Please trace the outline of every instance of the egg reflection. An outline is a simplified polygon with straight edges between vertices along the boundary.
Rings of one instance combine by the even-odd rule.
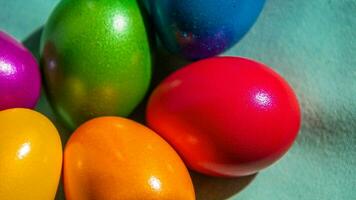
[[[31,149],[31,147],[30,142],[29,142],[22,144],[22,145],[18,151],[17,153],[17,157],[20,159],[22,159],[26,157],[29,153]]]
[[[12,75],[16,73],[16,68],[15,68],[10,64],[5,61],[1,61],[0,59],[0,74],[6,75],[7,76]]]
[[[260,92],[257,92],[254,98],[255,102],[259,105],[265,107],[269,106],[273,103],[272,102],[271,98],[269,94],[263,91],[258,91]]]
[[[117,15],[114,17],[113,26],[114,27],[116,31],[120,32],[124,31],[127,25],[127,20],[128,20],[125,16],[121,15]]]
[[[149,182],[150,187],[154,190],[156,191],[160,191],[161,189],[161,181],[157,178],[155,176],[151,176],[148,182]]]

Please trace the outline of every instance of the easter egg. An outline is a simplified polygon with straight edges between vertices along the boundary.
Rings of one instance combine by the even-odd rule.
[[[136,1],[127,1],[107,0],[103,1],[83,0],[63,0],[57,6],[51,15],[44,29],[41,42],[41,63],[43,70],[47,93],[51,104],[57,114],[68,128],[73,129],[86,120],[99,116],[117,115],[128,116],[144,96],[149,85],[151,74],[151,59],[149,38],[144,19]]]
[[[190,200],[195,199],[195,195],[190,176],[184,164],[173,148],[155,133],[142,125],[130,120],[118,117],[100,117],[91,120],[83,124],[72,134],[65,148],[64,157],[64,186],[66,200],[112,199],[165,199]]]
[[[212,0],[182,0],[178,1],[156,0],[147,0],[149,9],[161,40],[168,50],[175,53],[178,53],[186,58],[194,60],[213,56],[221,53],[228,49],[238,42],[249,30],[256,20],[263,7],[265,0],[226,0],[222,1]]]
[[[30,52],[20,43],[10,36],[5,33],[0,31],[0,111],[11,108],[31,108],[35,107],[40,96],[41,80],[40,72],[36,60]]]
[[[62,149],[60,137],[55,127],[48,118],[37,112],[32,110],[21,108],[14,108],[0,111],[0,200],[47,200],[54,199],[56,194],[58,184],[61,172],[62,160]]]
[[[249,59],[237,57],[217,57],[199,61],[182,68],[165,79],[154,91],[149,100],[146,117],[149,126],[170,143],[178,152],[187,165],[192,169],[199,172],[215,176],[224,176],[233,177],[253,174],[277,161],[291,146],[296,137],[300,127],[301,116],[298,101],[292,89],[282,77],[265,65]]]

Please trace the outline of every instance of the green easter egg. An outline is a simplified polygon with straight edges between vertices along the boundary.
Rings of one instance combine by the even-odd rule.
[[[62,0],[55,9],[49,19],[44,29],[41,42],[41,62],[47,95],[52,106],[59,117],[69,129],[73,129],[85,121],[94,117],[111,115],[128,116],[137,105],[143,98],[149,86],[151,75],[151,59],[149,31],[145,25],[145,19],[136,0]]]

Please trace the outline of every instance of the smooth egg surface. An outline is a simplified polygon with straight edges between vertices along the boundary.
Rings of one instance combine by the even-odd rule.
[[[0,111],[0,200],[53,200],[55,197],[60,176],[62,164],[62,147],[60,137],[55,127],[50,120],[38,112],[27,109],[19,108],[16,108]]]
[[[190,168],[199,172],[216,176],[241,176],[253,174],[277,161],[290,147],[295,139],[299,130],[301,118],[299,105],[293,90],[283,78],[264,64],[248,59],[237,57],[217,57],[199,61],[182,68],[165,79],[153,92],[148,103],[146,118],[149,126],[169,142],[179,153]]]

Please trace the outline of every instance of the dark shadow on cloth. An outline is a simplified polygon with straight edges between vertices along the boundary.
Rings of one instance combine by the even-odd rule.
[[[145,113],[146,105],[150,95],[157,85],[162,81],[168,76],[178,69],[192,62],[190,62],[176,55],[170,53],[163,48],[159,42],[152,51],[153,53],[152,58],[153,56],[152,78],[149,90],[146,95],[144,99],[136,108],[129,117],[134,120],[144,124],[145,122]]]
[[[193,183],[195,188],[196,198],[198,200],[222,200],[227,199],[235,195],[240,192],[250,184],[255,178],[258,174],[253,174],[253,175],[236,178],[231,178],[211,177],[207,176],[191,171],[190,173],[192,177]]]
[[[41,27],[34,32],[28,37],[23,41],[24,46],[28,48],[37,59],[38,61],[39,59],[40,41],[43,29],[43,27]]]

